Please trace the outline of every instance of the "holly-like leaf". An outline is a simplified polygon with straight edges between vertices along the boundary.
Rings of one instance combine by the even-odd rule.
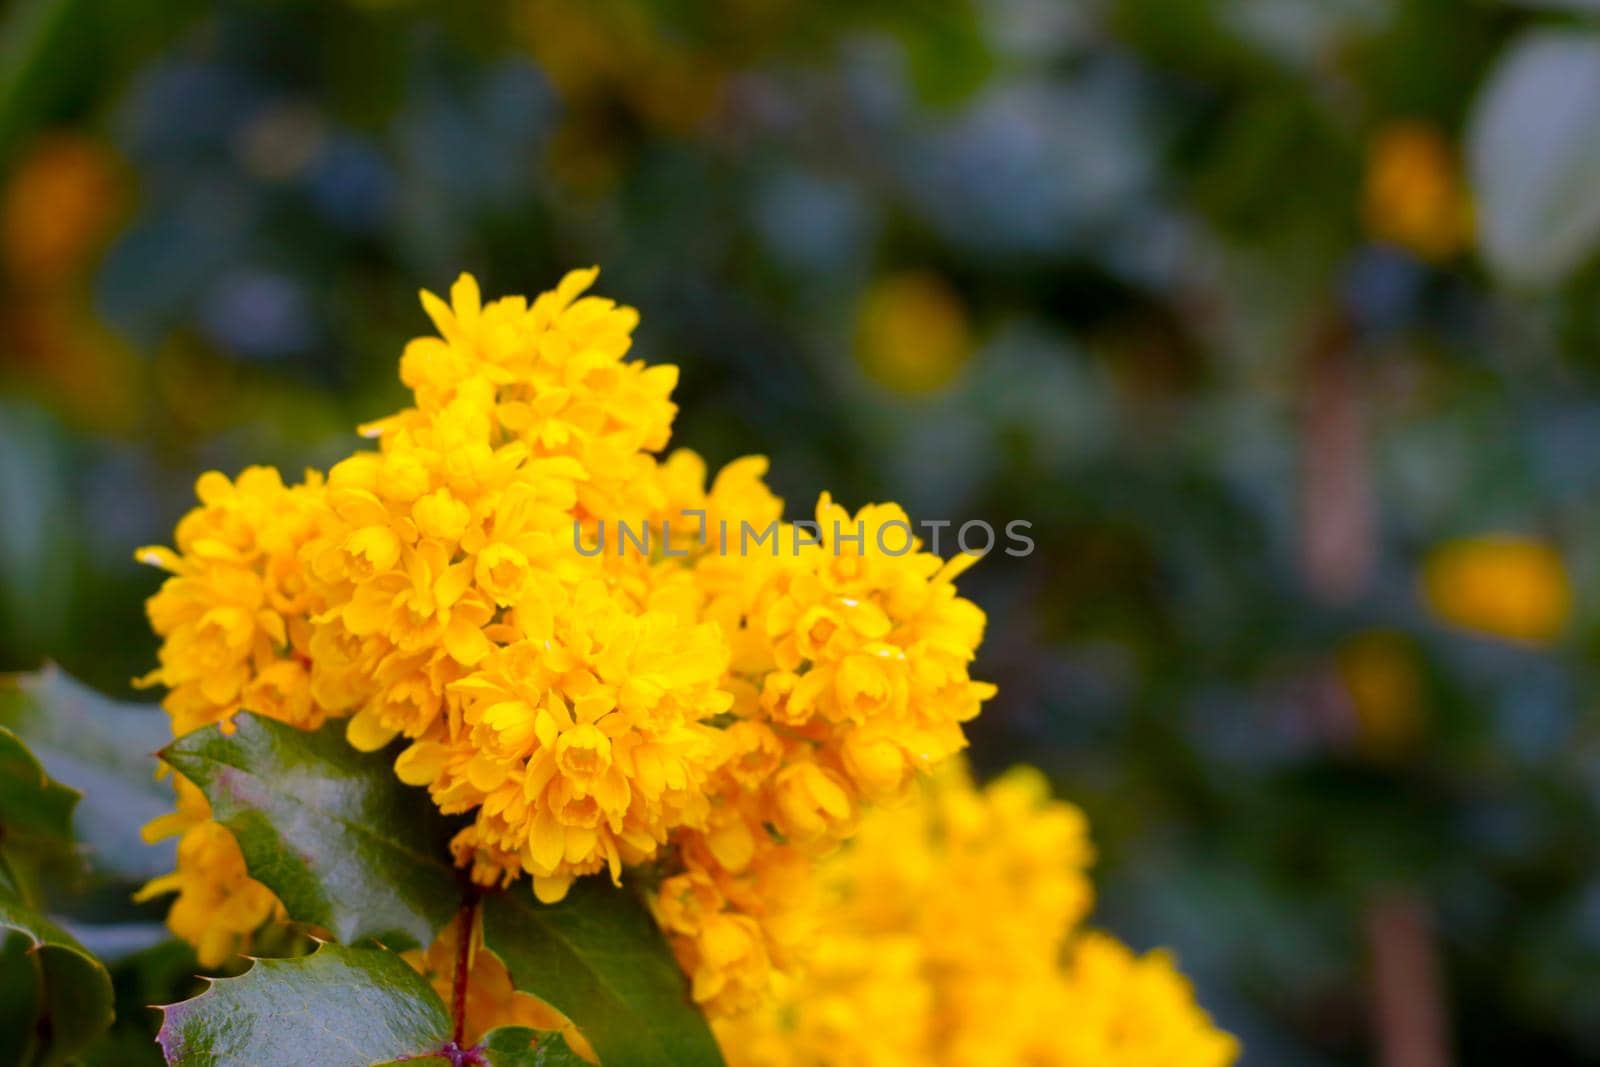
[[[482,1041],[484,1057],[491,1067],[590,1067],[587,1062],[573,1052],[559,1033],[537,1031],[523,1027],[501,1027],[490,1031]]]
[[[51,777],[83,794],[74,818],[77,837],[86,848],[93,869],[130,882],[142,882],[173,869],[175,844],[170,841],[154,846],[143,843],[139,831],[143,825],[173,808],[171,784],[156,780],[154,753],[171,738],[168,718],[158,706],[112,701],[52,667],[39,672],[0,679],[0,723],[23,739]]]
[[[213,726],[185,735],[163,750],[161,757],[196,784],[209,798],[215,817],[235,834],[251,875],[271,888],[284,904],[291,919],[320,926],[346,945],[372,937],[396,948],[426,946],[459,909],[459,882],[449,859],[448,828],[423,790],[406,787],[396,778],[385,754],[359,752],[344,741],[343,723],[333,722],[318,732],[303,731],[243,712],[235,718],[235,732],[230,735]]]
[[[543,906],[523,887],[486,897],[482,903],[484,944],[504,962],[517,989],[535,994],[566,1015],[591,1042],[603,1065],[629,1067],[691,1067],[722,1064],[719,1049],[706,1021],[690,999],[687,983],[665,940],[637,896],[599,878],[578,879],[561,903]]]
[[[21,1039],[17,1062],[51,1064],[62,1062],[86,1046],[113,1021],[113,992],[109,974],[73,937],[22,903],[15,895],[0,889],[0,946],[4,946],[6,987],[0,994],[0,999],[16,998],[18,1003],[33,1001],[31,1033]],[[21,939],[25,951],[19,955],[14,950],[16,940]]]
[[[164,1018],[157,1040],[170,1065],[248,1064],[252,1067],[363,1067],[396,1060],[424,1061],[447,1042],[451,1027],[447,1011],[425,979],[396,955],[384,949],[323,944],[311,955],[287,959],[259,959],[242,976],[214,980],[205,992],[190,1000],[163,1007]]]

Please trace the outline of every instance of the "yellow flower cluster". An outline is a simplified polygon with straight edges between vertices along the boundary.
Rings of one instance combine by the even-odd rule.
[[[838,1062],[880,1067],[1014,1063],[1076,1067],[1224,1067],[1237,1057],[1237,1042],[1214,1027],[1164,953],[1140,957],[1104,934],[1076,930],[1092,901],[1084,871],[1092,856],[1082,813],[1050,798],[1037,772],[1015,770],[979,792],[956,765],[941,772],[907,805],[877,809],[863,820],[857,838],[825,862],[820,878],[826,904],[811,959],[758,1011],[715,1023],[731,1067],[817,1067]]]
[[[706,551],[693,570],[709,600],[705,612],[730,639],[733,721],[723,735],[725,754],[711,780],[712,808],[703,825],[686,827],[674,837],[683,870],[664,881],[656,899],[656,913],[693,981],[694,996],[718,1014],[742,1011],[761,1003],[772,966],[790,967],[808,935],[815,907],[809,881],[813,860],[853,834],[864,802],[895,800],[919,771],[928,771],[964,746],[961,724],[975,715],[994,687],[969,679],[968,668],[985,623],[981,611],[955,594],[953,579],[974,557],[942,562],[910,541],[910,524],[898,506],[870,506],[851,516],[823,494],[813,527],[780,526],[777,555],[730,557]],[[754,487],[759,468],[733,466],[720,477],[705,500],[692,502],[720,527],[724,516],[743,510],[740,529],[776,514],[777,504]]]
[[[676,368],[626,361],[636,313],[584,293],[596,272],[579,271],[533,302],[511,297],[484,305],[471,277],[458,280],[448,303],[422,296],[440,334],[410,343],[400,365],[416,404],[367,428],[378,444],[291,488],[268,469],[200,479],[200,506],[179,525],[176,550],[143,549],[140,556],[173,572],[148,609],[163,644],[157,672],[177,734],[249,709],[306,728],[346,715],[350,743],[371,751],[405,738],[395,769],[402,781],[426,787],[443,812],[472,816],[452,847],[477,882],[501,885],[527,873],[541,899],[558,899],[575,877],[657,860],[665,866],[655,910],[692,978],[696,998],[717,1012],[753,1007],[806,935],[813,860],[852,834],[864,802],[887,800],[965,744],[961,726],[994,691],[967,674],[985,619],[952,585],[970,556],[946,563],[919,547],[900,508],[870,505],[853,516],[823,495],[812,523],[780,524],[782,503],[764,486],[765,460],[741,459],[707,482],[704,462],[687,451],[657,458],[670,436]]]

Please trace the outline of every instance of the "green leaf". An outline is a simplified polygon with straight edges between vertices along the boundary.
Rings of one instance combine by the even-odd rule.
[[[242,976],[214,980],[208,990],[191,1000],[163,1007],[164,1018],[157,1040],[171,1065],[249,1064],[253,1067],[368,1067],[372,1064],[425,1055],[444,1046],[451,1029],[448,1013],[425,979],[396,955],[381,948],[347,947],[325,942],[311,955],[287,959],[259,959]]]
[[[397,948],[427,946],[460,905],[459,881],[449,859],[447,826],[424,790],[407,787],[396,778],[386,754],[358,752],[345,741],[343,723],[331,722],[320,731],[307,732],[246,713],[237,715],[232,736],[213,726],[184,736],[164,750],[161,757],[205,791],[217,819],[234,832],[252,876],[269,886],[283,902],[291,919],[321,926],[346,945],[371,937]]]
[[[483,1039],[483,1050],[490,1067],[589,1067],[586,1061],[573,1052],[559,1033],[537,1031],[523,1027],[501,1027],[490,1031]]]
[[[29,938],[14,931],[0,932],[0,988],[6,992],[0,998],[0,1063],[23,1064],[31,1061],[34,1039],[35,1022],[39,1019],[42,1002],[38,970]]]
[[[5,886],[22,901],[32,899],[30,874],[40,866],[74,855],[71,822],[78,794],[52,780],[18,736],[0,726],[0,886]]]
[[[1468,156],[1480,222],[1482,245],[1487,264],[1509,281],[1542,286],[1559,280],[1591,254],[1600,236],[1600,199],[1594,192],[1600,181],[1600,33],[1541,30],[1522,35],[1499,61],[1476,104],[1469,133]]]
[[[83,0],[32,0],[13,5],[7,13],[0,51],[0,155],[8,154],[15,141],[58,94],[59,73],[51,70],[49,59],[58,55],[66,47],[74,20],[82,17]]]
[[[27,1056],[17,1062],[59,1063],[85,1047],[113,1021],[113,993],[109,973],[72,936],[26,906],[12,894],[0,890],[0,944],[6,944],[4,972],[8,980],[0,999],[36,997],[38,1004]],[[4,935],[13,930],[25,943],[25,954],[17,956],[14,940]],[[17,988],[12,983],[25,977],[27,989]]]
[[[157,780],[154,753],[171,738],[169,719],[158,706],[116,702],[79,683],[54,666],[40,672],[0,679],[0,723],[22,737],[52,777],[84,795],[75,812],[75,829],[95,870],[131,882],[142,882],[171,870],[175,862],[173,841],[154,846],[143,843],[139,831],[145,823],[173,809],[171,784]]]
[[[564,900],[555,905],[540,905],[526,887],[485,897],[482,903],[484,944],[506,964],[515,988],[537,995],[567,1016],[592,1044],[606,1067],[689,1067],[722,1064],[720,1053],[706,1021],[690,999],[687,983],[663,936],[636,895],[596,877],[577,880]]]

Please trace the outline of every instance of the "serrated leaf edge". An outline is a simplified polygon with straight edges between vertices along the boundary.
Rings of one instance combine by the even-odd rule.
[[[360,836],[393,848],[399,853],[423,866],[436,867],[446,871],[454,881],[456,870],[437,856],[416,849],[402,842],[374,833],[370,824],[348,818],[337,812],[305,804],[291,793],[283,793],[285,797],[304,808],[345,826]],[[243,773],[265,781],[258,771],[237,764],[198,753],[181,752],[177,760],[171,755],[180,743],[199,737],[204,731],[197,731],[176,739],[157,753],[159,758],[192,780],[196,777],[184,768],[181,761],[188,759]],[[290,915],[291,920],[330,929],[341,944],[359,943],[361,939],[354,930],[342,930],[319,919]],[[415,939],[408,931],[391,931],[419,941],[420,947],[426,947],[455,916],[453,912],[431,929],[426,940]],[[270,719],[245,710],[238,721],[255,723],[259,726],[267,724],[281,725]],[[217,821],[234,833],[235,827],[218,812]],[[222,805],[207,793],[214,810]],[[250,866],[246,855],[246,866]]]

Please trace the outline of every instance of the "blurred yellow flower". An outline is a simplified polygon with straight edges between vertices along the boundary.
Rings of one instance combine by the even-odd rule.
[[[1337,668],[1356,718],[1356,739],[1359,749],[1371,756],[1381,758],[1398,754],[1416,742],[1424,728],[1424,687],[1415,649],[1404,635],[1388,631],[1372,631],[1355,636],[1338,649]]]
[[[970,359],[974,345],[966,309],[958,293],[940,276],[926,271],[907,271],[883,277],[866,292],[858,311],[856,344],[858,358],[867,374],[885,386],[909,395],[927,395],[947,387]]]
[[[100,429],[131,430],[137,418],[139,359],[93,314],[87,281],[96,258],[122,211],[125,191],[120,159],[104,143],[79,134],[55,132],[42,135],[23,147],[0,199],[0,257],[7,283],[4,303],[0,305],[0,362],[51,397],[62,409]]]
[[[1420,122],[1399,122],[1382,129],[1369,145],[1363,207],[1366,229],[1376,239],[1392,242],[1431,262],[1446,260],[1463,249],[1473,237],[1473,212],[1450,145],[1434,128]]]
[[[1041,1014],[1052,1021],[1046,1049],[1030,1062],[1077,1067],[1225,1067],[1237,1059],[1240,1049],[1235,1038],[1217,1029],[1195,1000],[1191,984],[1177,971],[1172,956],[1159,950],[1140,956],[1104,933],[1082,933],[1068,950],[1063,980],[1056,995],[1056,1011]]]
[[[1423,568],[1422,588],[1427,605],[1442,620],[1453,625],[1513,641],[1535,644],[1550,643],[1563,632],[1573,611],[1571,585],[1563,561],[1553,547],[1541,541],[1509,535],[1489,535],[1450,542],[1432,551]]]
[[[805,968],[777,982],[776,994],[754,1013],[715,1021],[715,1028],[731,1067],[787,1067],[1035,1064],[1068,1067],[1225,1067],[1237,1056],[1237,1042],[1215,1028],[1168,957],[1158,952],[1140,958],[1107,936],[1077,929],[1093,900],[1085,870],[1093,858],[1084,817],[1075,807],[1050,799],[1044,778],[1032,769],[1016,769],[979,791],[959,762],[948,765],[901,805],[876,809],[864,818],[856,838],[823,863],[820,874],[821,905]]]

